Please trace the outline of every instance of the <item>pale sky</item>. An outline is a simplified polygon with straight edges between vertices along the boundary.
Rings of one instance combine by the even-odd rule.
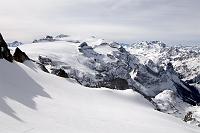
[[[127,42],[132,42],[140,40],[158,40],[170,42],[183,41],[198,41],[200,36],[200,0],[0,0],[0,31],[8,41],[18,40],[23,42],[30,41],[36,38],[39,38],[46,35],[56,35],[61,33],[71,35],[98,36],[96,37]]]

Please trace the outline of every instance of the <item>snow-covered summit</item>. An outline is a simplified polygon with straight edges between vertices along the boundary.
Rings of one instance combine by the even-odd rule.
[[[136,48],[140,48],[151,49],[158,48],[156,49],[161,49],[166,47],[166,44],[160,41],[148,41],[150,42],[146,41],[143,41],[139,43],[134,43],[131,45],[129,46]]]
[[[127,47],[126,46],[127,51],[128,51],[138,57],[139,60],[140,58],[140,62],[143,63],[148,62],[146,61],[151,60],[156,64],[166,66],[167,63],[170,62],[172,63],[176,71],[181,75],[184,80],[189,80],[193,79],[198,75],[200,75],[200,65],[199,67],[200,59],[200,47],[188,46],[187,47],[183,46],[171,46],[163,45],[163,43],[160,44],[159,42],[155,43],[154,42],[152,46],[152,43],[143,42],[141,43],[134,44]]]
[[[18,41],[15,41],[11,43],[8,43],[8,47],[17,47],[21,45],[23,45],[23,43]]]

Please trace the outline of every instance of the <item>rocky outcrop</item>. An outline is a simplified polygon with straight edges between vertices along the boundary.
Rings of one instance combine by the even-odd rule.
[[[107,82],[103,82],[103,85],[102,86],[113,89],[121,90],[125,90],[129,88],[129,86],[127,80],[120,78],[116,78],[112,80]]]
[[[175,83],[173,84],[176,86],[177,92],[179,95],[180,97],[181,95],[182,100],[190,104],[196,106],[194,105],[199,105],[200,103],[200,94],[197,88],[195,88],[195,87],[188,84],[182,81],[181,80],[181,84]]]
[[[98,56],[98,53],[95,52],[91,46],[87,46],[89,45],[85,42],[81,43],[79,46],[79,50],[78,48],[79,52],[80,52],[84,54],[86,56],[90,57],[94,55]]]
[[[173,64],[175,72],[179,73],[179,77],[183,79],[184,81],[193,79],[196,75],[200,75],[200,66],[198,65],[200,60],[200,47],[198,46],[168,46],[162,43],[156,42],[158,41],[155,41],[151,42],[143,42],[130,45],[126,45],[126,49],[131,53],[134,54],[139,57],[140,60],[142,61],[150,59],[157,64],[161,65],[165,67],[167,66],[167,62],[171,61],[170,62]]]
[[[14,60],[19,62],[22,63],[27,60],[30,60],[28,56],[27,56],[25,52],[23,52],[18,48],[17,47],[13,56]]]
[[[61,34],[59,35],[58,35],[54,38],[64,38],[69,37],[69,35]]]
[[[189,80],[186,80],[187,83],[192,84],[197,83],[195,84],[200,84],[200,74],[198,75],[193,78]]]
[[[55,39],[51,36],[47,35],[49,36],[44,37],[46,38],[38,39],[37,41],[37,39],[33,41],[33,43],[46,42],[53,42],[57,40]]]
[[[44,65],[50,65],[52,62],[52,60],[46,57],[40,55],[38,58],[39,62]]]
[[[35,64],[43,71],[49,73],[49,72],[46,68],[44,64],[38,62],[29,58],[26,54],[27,53],[23,52],[18,48],[17,47],[13,56],[13,59],[18,62],[23,63],[28,60],[29,60]]]
[[[82,43],[78,46],[81,48],[82,48],[86,46],[87,46],[89,45],[85,42]]]
[[[63,77],[68,77],[76,79],[79,83],[85,86],[90,87],[108,87],[106,88],[125,90],[123,89],[133,88],[138,92],[146,97],[152,98],[165,90],[171,90],[182,99],[186,102],[195,105],[200,102],[199,98],[200,94],[198,93],[196,88],[194,88],[180,79],[174,68],[173,64],[167,60],[165,66],[158,63],[154,63],[154,60],[149,60],[144,64],[140,62],[139,58],[127,51],[124,47],[117,43],[110,43],[102,42],[98,45],[90,45],[90,43],[82,42],[77,48],[81,54],[76,57],[84,60],[78,60],[78,62],[86,68],[90,70],[86,72],[81,70],[76,66],[72,67],[66,62],[62,62],[54,58],[46,57],[39,57],[39,61],[43,64],[48,66],[53,74]],[[152,44],[146,44],[145,48],[149,49],[150,47],[155,48],[161,51],[167,47],[162,43],[156,42],[152,42]],[[153,45],[154,43],[158,43],[158,45]],[[67,76],[65,75],[67,71]]]
[[[47,73],[49,73],[49,72],[45,66],[46,65],[44,65],[40,63],[35,63],[38,64],[41,70]]]
[[[2,35],[1,34],[0,32],[0,59],[5,59],[10,62],[14,61],[13,60],[13,58],[11,54],[9,49],[8,48],[7,44],[4,40]]]
[[[21,45],[23,45],[23,43],[18,41],[15,41],[11,43],[8,43],[8,47],[17,47]]]
[[[185,116],[183,120],[186,122],[190,121],[194,121],[195,120],[192,115],[193,114],[190,110]]]
[[[51,72],[59,76],[65,77],[65,73],[61,70],[65,70],[68,72],[68,76],[77,80],[81,84],[85,86],[92,87],[105,87],[113,89],[117,89],[122,90],[130,88],[134,88],[140,93],[146,96],[150,97],[154,97],[164,90],[171,90],[184,99],[184,101],[194,105],[200,103],[199,98],[200,94],[196,91],[197,89],[190,86],[184,82],[180,80],[180,79],[176,72],[172,63],[171,62],[167,63],[166,68],[157,64],[150,60],[145,64],[141,64],[136,56],[131,54],[122,46],[117,46],[120,44],[115,43],[115,45],[110,45],[110,43],[102,43],[93,47],[83,41],[78,47],[79,52],[84,56],[85,60],[82,64],[90,69],[95,72],[95,74],[87,73],[74,68],[67,67],[67,61],[66,64],[60,63],[56,63],[56,61],[47,57],[39,57],[40,62],[45,65],[50,65],[54,69],[56,69]],[[109,53],[98,52],[98,48],[102,49],[103,47],[114,50],[108,54]],[[166,47],[160,43],[161,47],[164,48]]]
[[[69,78],[68,74],[62,69],[53,69],[51,73],[56,75],[60,77],[67,78]]]

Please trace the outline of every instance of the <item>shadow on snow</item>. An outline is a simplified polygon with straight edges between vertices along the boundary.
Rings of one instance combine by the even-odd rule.
[[[34,100],[35,97],[40,96],[48,98],[51,98],[49,94],[44,91],[44,88],[34,81],[21,67],[14,63],[10,63],[4,60],[1,60],[0,63],[0,75],[1,73],[0,80],[0,111],[19,121],[23,122],[23,120],[19,118],[14,110],[10,107],[6,101],[7,98],[15,101],[24,105],[29,108],[36,110],[37,108],[36,103]]]

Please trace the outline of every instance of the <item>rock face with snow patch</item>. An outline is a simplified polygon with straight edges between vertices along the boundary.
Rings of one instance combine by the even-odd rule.
[[[10,50],[9,50],[7,45],[3,38],[3,37],[0,32],[0,58],[2,59],[3,58],[11,62],[13,61],[12,54],[11,56]]]
[[[26,54],[27,53],[23,52],[17,47],[14,54],[13,55],[13,59],[18,62],[23,63],[26,61],[29,61],[40,68],[42,71],[49,73],[49,72],[46,68],[44,64],[43,66],[43,64],[30,59]]]
[[[69,78],[68,74],[62,69],[54,69],[53,71],[52,69],[52,74],[54,74],[60,77],[67,78]]]
[[[132,88],[136,90],[142,94],[146,97],[154,97],[164,90],[171,90],[182,98],[182,100],[191,104],[194,105],[198,104],[200,101],[200,95],[197,89],[191,86],[185,82],[180,79],[171,62],[166,63],[166,67],[155,63],[151,60],[143,64],[140,61],[136,56],[128,51],[122,46],[120,44],[111,42],[111,43],[104,42],[94,46],[87,42],[83,42],[78,45],[76,43],[77,49],[82,59],[77,62],[91,71],[89,72],[82,71],[75,67],[70,67],[70,63],[69,65],[68,62],[61,62],[55,59],[53,59],[47,56],[45,57],[40,56],[39,59],[40,63],[50,66],[50,70],[54,74],[58,75],[59,70],[64,70],[70,78],[74,78],[81,84],[85,86],[92,87],[107,87],[113,89],[122,89]],[[164,44],[156,41],[157,42],[148,43],[145,48],[149,49],[153,47],[161,51],[167,47]],[[153,45],[154,43],[158,43],[158,45]]]
[[[37,39],[33,41],[33,43],[44,42],[52,42],[56,40],[51,36],[47,35],[49,36],[44,37],[46,38],[38,39],[37,41]]]
[[[23,43],[18,41],[15,41],[11,43],[8,43],[8,47],[17,47],[21,45],[23,45]]]
[[[179,77],[183,79],[185,81],[190,81],[194,83],[196,83],[199,81],[194,78],[198,75],[200,75],[200,48],[195,46],[168,46],[165,44],[161,42],[155,41],[151,41],[153,42],[146,42],[136,43],[131,45],[127,45],[126,48],[131,54],[133,54],[139,58],[142,63],[146,62],[145,61],[150,59],[151,60],[156,64],[164,66],[166,66],[169,61],[173,64],[175,70],[179,75]]]
[[[155,96],[156,97],[152,100],[157,104],[157,109],[163,112],[170,113],[174,113],[178,111],[180,109],[176,109],[177,104],[176,106],[177,103],[178,105],[181,101],[182,100],[178,99],[177,94],[174,92],[170,90],[164,90],[164,91]]]
[[[52,62],[52,60],[46,57],[40,56],[39,56],[38,60],[40,60],[38,61],[44,65],[50,65]]]

